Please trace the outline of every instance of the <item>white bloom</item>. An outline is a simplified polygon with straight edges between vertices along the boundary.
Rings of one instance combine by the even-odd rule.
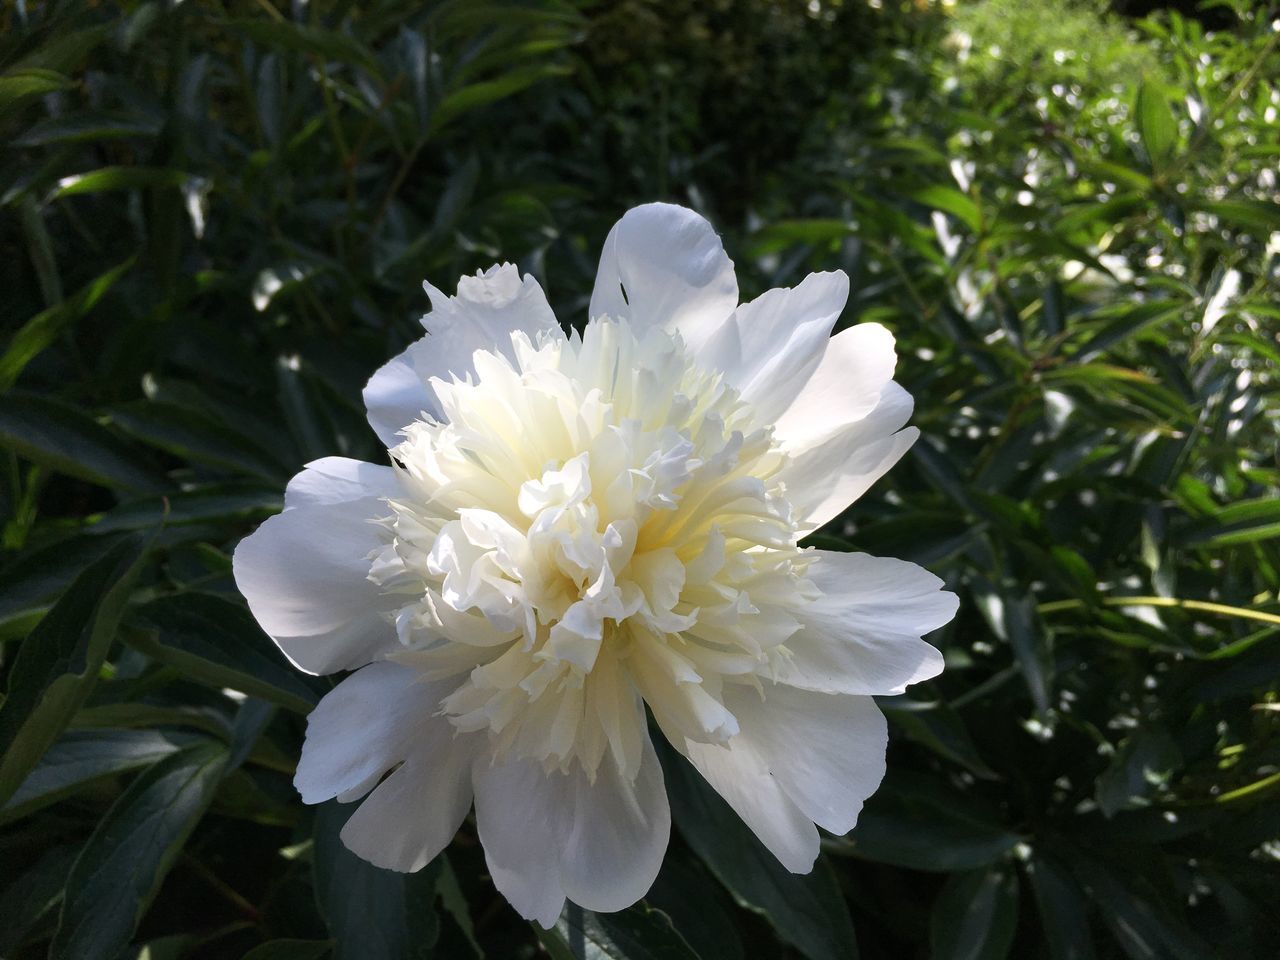
[[[449,842],[474,801],[478,830],[495,884],[524,916],[550,926],[567,899],[593,910],[620,910],[644,895],[659,870],[671,818],[645,712],[790,870],[808,871],[819,851],[817,828],[846,833],[884,774],[885,722],[870,695],[892,694],[940,672],[943,659],[919,637],[951,619],[957,603],[936,577],[907,562],[797,547],[797,540],[835,516],[898,460],[915,439],[909,395],[893,382],[894,340],[880,325],[864,324],[829,337],[849,291],[844,273],[823,273],[740,306],[734,270],[710,224],[688,209],[655,203],[629,211],[607,238],[584,334],[563,335],[537,283],[507,264],[461,280],[455,298],[430,286],[429,334],[376,373],[364,392],[371,424],[390,450],[390,468],[333,457],[312,463],[289,484],[284,513],[269,520],[235,551],[235,577],[257,619],[295,665],[312,674],[355,669],[313,710],[295,782],[306,802],[365,799],[342,832],[347,847],[376,864],[398,870],[420,869]]]

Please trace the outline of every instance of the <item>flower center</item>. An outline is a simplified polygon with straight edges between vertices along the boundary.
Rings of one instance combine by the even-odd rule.
[[[578,338],[512,336],[512,355],[476,352],[474,381],[432,382],[448,421],[419,420],[404,430],[405,441],[391,451],[406,495],[389,503],[385,548],[374,558],[370,575],[392,599],[403,654],[432,677],[458,680],[442,708],[460,732],[488,731],[497,752],[529,757],[561,770],[578,761],[592,776],[607,753],[625,774],[638,769],[646,702],[668,735],[721,743],[738,731],[720,696],[724,677],[749,678],[785,652],[784,642],[799,626],[787,610],[797,594],[813,594],[778,473],[786,459],[734,390],[693,363],[679,339],[656,329],[638,338],[626,324],[598,319]]]

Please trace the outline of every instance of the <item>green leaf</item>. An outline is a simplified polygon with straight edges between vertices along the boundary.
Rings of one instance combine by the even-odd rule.
[[[925,746],[942,756],[964,767],[982,779],[999,779],[980,755],[959,714],[945,703],[916,701],[904,696],[877,698],[877,702],[890,722],[908,738]]]
[[[223,745],[207,741],[170,755],[141,774],[107,811],[80,854],[69,876],[59,924],[51,949],[52,955],[80,960],[114,960],[131,939],[139,921],[154,898],[186,840],[211,803],[225,767],[228,753]]]
[[[22,371],[33,358],[50,345],[62,330],[83,318],[133,265],[135,258],[131,258],[99,276],[77,292],[69,299],[50,307],[28,320],[14,335],[0,360],[0,391],[8,390],[16,382]]]
[[[1095,334],[1079,348],[1074,358],[1078,362],[1088,361],[1136,336],[1174,321],[1183,315],[1187,305],[1182,301],[1165,299],[1136,304],[1122,304],[1121,309],[1108,312],[1107,317]]]
[[[1001,861],[1022,841],[1021,837],[994,822],[994,818],[966,803],[964,798],[944,783],[923,777],[912,777],[891,772],[879,790],[867,802],[853,831],[846,840],[830,844],[832,850],[861,858],[923,871],[946,872],[977,869]]]
[[[497,78],[475,83],[449,93],[438,103],[432,117],[431,126],[432,132],[437,132],[462,114],[510,96],[546,79],[571,74],[571,67],[554,63],[538,63],[517,68]]]
[[[283,505],[282,493],[278,487],[251,481],[224,483],[169,495],[126,502],[108,511],[85,528],[91,534],[147,529],[162,524],[169,528],[214,522],[239,522],[264,518],[281,510]]]
[[[72,87],[72,81],[61,73],[52,70],[36,68],[11,70],[0,77],[0,117],[19,108],[32,99]]]
[[[245,954],[242,960],[319,960],[328,955],[333,946],[332,941],[303,940],[299,939],[275,939],[259,945]]]
[[[68,197],[110,191],[159,187],[172,188],[180,187],[189,179],[189,175],[183,171],[166,168],[136,167],[106,167],[81,174],[70,175],[61,179],[44,200],[48,202]]]
[[[980,610],[995,635],[1010,645],[1020,668],[1037,711],[1042,715],[1048,712],[1052,693],[1054,664],[1050,634],[1036,612],[1034,597],[1029,594],[1018,596],[1011,595],[1017,587],[1011,584],[1000,590],[979,576],[973,583],[974,595]]]
[[[13,146],[26,148],[41,147],[64,143],[87,142],[99,143],[112,140],[154,136],[160,131],[160,124],[154,120],[95,113],[88,111],[73,114],[47,118],[36,123],[12,141]]]
[[[1280,500],[1272,496],[1237,502],[1221,509],[1212,517],[1198,521],[1188,526],[1178,538],[1182,545],[1214,548],[1274,539],[1280,536]]]
[[[820,858],[812,873],[800,875],[787,871],[720,797],[683,758],[668,749],[663,751],[664,768],[674,819],[684,839],[740,905],[764,917],[781,938],[811,960],[831,960],[857,957],[856,944],[849,914],[829,864]]]
[[[1011,868],[989,868],[984,870],[956,874],[950,877],[935,901],[930,920],[931,960],[1001,960],[1009,955],[1017,925],[1019,892],[1018,876]]]
[[[314,829],[313,871],[316,902],[334,940],[334,960],[428,960],[439,933],[439,919],[434,903],[440,866],[438,859],[416,873],[407,874],[381,869],[357,857],[342,844],[339,833],[357,805],[330,801],[317,808]]]
[[[558,942],[550,952],[563,957],[565,949],[573,960],[699,960],[698,956],[675,930],[667,916],[642,902],[617,913],[600,914],[585,910],[572,903],[568,904],[552,931],[537,931],[545,943],[553,939]]]
[[[1201,201],[1195,205],[1199,210],[1217,217],[1229,225],[1266,234],[1280,229],[1280,204],[1271,201],[1255,200],[1222,200],[1220,201]]]
[[[668,850],[658,877],[645,898],[649,905],[667,915],[675,928],[701,960],[745,960],[746,954],[735,921],[733,906],[723,890],[703,866],[685,851],[673,848]]]
[[[45,466],[52,470],[108,487],[118,487],[143,493],[158,493],[170,485],[139,453],[96,420],[74,407],[57,400],[14,391],[0,398],[0,442],[22,457]]]
[[[54,743],[0,811],[0,821],[12,820],[65,797],[98,780],[149,765],[190,744],[193,735],[145,729],[108,729],[72,730],[65,733]]]
[[[190,592],[160,597],[140,607],[131,621],[144,629],[129,633],[128,644],[196,679],[216,688],[227,687],[281,706],[300,714],[308,714],[319,698],[315,691],[291,665],[243,606],[212,594]]]
[[[1153,896],[1148,883],[1140,877],[1116,873],[1102,863],[1077,856],[1072,858],[1072,868],[1088,892],[1092,901],[1103,906],[1100,915],[1125,953],[1134,960],[1205,960],[1218,955],[1163,903]]]
[[[1160,168],[1173,152],[1178,140],[1178,125],[1163,91],[1155,84],[1143,80],[1139,85],[1134,108],[1138,129],[1144,148],[1154,167]]]
[[[54,541],[38,549],[19,554],[0,571],[0,624],[5,625],[5,632],[19,629],[44,612],[58,595],[87,567],[126,538],[120,534],[105,534],[100,537],[88,536],[75,536]]]
[[[980,232],[984,223],[980,209],[974,201],[956,189],[939,184],[932,184],[910,194],[911,199],[919,204],[951,214],[975,232]]]
[[[359,67],[376,77],[380,75],[379,63],[373,53],[357,39],[346,34],[317,27],[280,20],[264,19],[236,19],[227,21],[226,26],[259,44],[274,49],[308,54],[326,61],[333,60]]]
[[[14,957],[19,955],[17,949],[37,926],[50,915],[62,898],[67,876],[78,852],[74,846],[54,846],[44,851],[32,867],[10,882],[0,897],[0,957]]]
[[[21,646],[8,676],[8,693],[0,708],[0,802],[7,801],[68,723],[93,686],[111,644],[144,553],[141,539],[132,538],[119,543],[80,575]]]
[[[219,420],[173,404],[143,401],[116,408],[111,412],[111,422],[140,441],[167,451],[181,458],[267,479],[281,479],[288,474],[288,468],[279,461],[274,454]]]
[[[1055,861],[1038,855],[1028,864],[1028,875],[1039,911],[1044,942],[1051,960],[1094,960],[1095,954],[1088,917],[1089,901],[1070,873]]]
[[[1110,817],[1121,810],[1143,804],[1153,791],[1167,780],[1182,764],[1181,755],[1176,743],[1166,731],[1159,727],[1149,726],[1134,730],[1122,743],[1105,771],[1097,778],[1095,795],[1099,806],[1105,816]]]

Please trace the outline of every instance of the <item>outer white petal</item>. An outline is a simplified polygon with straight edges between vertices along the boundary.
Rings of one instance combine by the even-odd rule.
[[[614,225],[605,242],[590,305],[590,317],[626,318],[639,329],[655,326],[678,332],[695,352],[732,313],[739,302],[735,271],[714,229],[702,216],[687,208],[664,203],[651,203],[631,209]]]
[[[755,688],[737,685],[725,695],[743,725],[740,739],[759,755],[771,778],[809,819],[836,835],[852,830],[865,799],[877,789],[884,775],[888,725],[872,698],[816,693],[765,682],[763,699]]]
[[[633,782],[625,780],[610,761],[600,765],[594,785],[580,768],[569,774],[544,772],[540,765],[526,760],[494,765],[485,757],[476,760],[473,773],[478,831],[495,885],[522,915],[549,928],[558,917],[566,898],[590,910],[620,911],[642,898],[655,880],[669,839],[670,815],[660,764],[646,735],[639,769]]]
[[[495,765],[483,756],[475,761],[472,774],[477,827],[487,864],[496,887],[525,919],[536,921],[549,930],[559,916],[566,900],[558,869],[559,855],[564,841],[565,811],[571,807],[572,790],[568,776],[546,774],[539,764],[527,760]]]
[[[687,740],[675,744],[708,782],[787,869],[795,873],[806,873],[811,870],[819,852],[819,836],[813,822],[784,791],[753,744],[740,735],[725,745],[705,744]]]
[[[434,309],[422,322],[431,335],[415,343],[376,372],[363,392],[371,426],[388,447],[396,445],[398,432],[425,413],[440,420],[442,413],[429,379],[436,376],[447,381],[451,375],[462,379],[472,372],[472,357],[476,350],[493,350],[512,358],[511,333],[520,331],[535,341],[540,333],[556,334],[560,329],[538,282],[530,276],[521,277],[516,265],[504,264],[459,281],[457,296],[450,297],[429,284],[424,284]]]
[[[400,494],[399,484],[392,468],[343,457],[334,456],[313,461],[290,480],[285,493],[285,509],[314,505],[336,504],[364,497],[392,497]]]
[[[737,309],[728,322],[719,328],[696,355],[703,368],[723,371],[727,379],[751,405],[761,422],[772,423],[789,407],[817,369],[831,341],[830,332],[848,300],[849,280],[843,271],[810,274],[795,288],[775,288]]]
[[[420,681],[416,670],[386,661],[371,664],[347,677],[324,697],[307,717],[307,731],[294,782],[305,803],[318,803],[339,795],[353,799],[368,792],[379,777],[406,757],[425,725],[440,724],[449,727],[447,720],[435,717],[439,690]],[[353,793],[364,784],[363,792]]]
[[[878,404],[883,391],[892,378],[896,363],[893,335],[877,323],[864,323],[844,330],[831,339],[813,375],[776,423],[775,436],[784,447],[791,450],[806,450],[840,429],[869,415]]]
[[[455,737],[453,727],[444,717],[433,717],[425,721],[419,716],[417,736],[403,764],[377,786],[352,815],[342,830],[341,839],[350,850],[377,866],[408,873],[421,869],[446,847],[453,838],[472,804],[470,769],[478,737]]]
[[[891,381],[882,391],[878,405],[864,418],[845,425],[807,449],[791,450],[792,458],[781,474],[797,517],[800,533],[812,531],[843,511],[901,458],[918,437],[919,431],[913,427],[899,430],[910,416],[913,404],[910,394]]]
[[[365,497],[345,502],[297,506],[271,518],[238,545],[233,558],[233,575],[255,618],[295,666],[307,673],[317,674],[353,669],[399,647],[393,624],[381,614],[386,602],[377,586],[368,579],[370,554],[381,546],[374,520],[386,511],[381,498]]]
[[[824,594],[810,603],[799,604],[792,612],[804,627],[786,642],[792,658],[761,670],[781,683],[828,693],[889,695],[902,693],[908,685],[935,677],[943,668],[942,654],[920,637],[952,620],[958,606],[957,595],[942,590],[943,581],[922,568],[909,562],[863,554],[816,551],[818,558],[806,574]]]
[[[565,843],[561,863],[562,885],[568,899],[588,909],[605,912],[622,910],[644,897],[656,878],[670,837],[670,811],[661,767],[648,734],[644,735],[641,763],[633,783],[620,776],[614,763],[606,760],[600,767],[594,785],[580,772],[576,773],[572,827]]]

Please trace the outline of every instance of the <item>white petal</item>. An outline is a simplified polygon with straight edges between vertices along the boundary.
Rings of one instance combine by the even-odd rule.
[[[416,342],[376,372],[363,392],[370,424],[388,448],[398,443],[398,432],[425,413],[435,419],[444,417],[429,379],[435,376],[447,381],[451,375],[463,379],[473,372],[472,357],[476,350],[491,350],[513,359],[511,333],[522,332],[535,342],[539,334],[556,334],[560,329],[538,282],[530,276],[521,277],[516,265],[504,264],[459,281],[457,296],[450,297],[434,287],[424,283],[434,309],[422,322],[431,335]]]
[[[594,785],[579,766],[572,773],[545,772],[540,765],[526,760],[492,765],[488,759],[478,758],[473,769],[477,824],[488,865],[495,884],[522,916],[549,928],[559,916],[565,897],[590,910],[615,912],[640,900],[655,880],[669,839],[670,815],[660,764],[646,735],[639,769],[633,782],[627,781],[610,761],[600,765]]]
[[[371,553],[382,545],[373,519],[386,512],[382,499],[366,497],[345,502],[294,507],[268,520],[238,545],[232,561],[236,583],[258,622],[296,667],[312,675],[356,668],[399,646],[393,624],[381,614],[386,601],[377,586],[368,579]]]
[[[639,329],[655,325],[679,333],[695,351],[729,316],[738,304],[738,289],[734,268],[712,226],[701,216],[688,208],[662,203],[652,203],[631,209],[614,225],[605,242],[590,305],[590,317],[626,318]]]
[[[777,665],[776,671],[764,670],[781,683],[828,693],[891,695],[902,693],[908,685],[938,676],[943,667],[942,654],[919,638],[952,620],[958,606],[957,595],[942,590],[943,581],[919,566],[905,561],[862,554],[816,551],[817,559],[806,574],[824,594],[815,601],[797,606],[792,612],[804,627],[785,642],[793,657]]]
[[[572,789],[569,778],[560,774],[548,775],[539,764],[526,760],[494,765],[486,757],[478,757],[473,766],[472,780],[475,796],[476,823],[487,866],[496,886],[522,917],[537,922],[549,930],[561,913],[565,898],[558,871],[559,854],[565,839],[565,810],[571,806]]]
[[[409,873],[421,869],[446,847],[453,838],[472,804],[470,767],[479,737],[456,737],[453,727],[444,717],[414,718],[421,723],[404,763],[388,777],[362,802],[340,833],[347,848],[378,867]]]
[[[861,495],[902,457],[918,437],[919,431],[914,427],[898,430],[910,416],[913,404],[910,394],[891,381],[883,390],[878,405],[870,414],[839,429],[815,445],[800,451],[792,451],[792,459],[781,473],[797,517],[801,533],[812,531],[837,515]]]
[[[318,803],[339,795],[352,800],[368,791],[382,774],[405,758],[426,725],[439,724],[449,727],[448,721],[434,716],[440,691],[420,681],[416,670],[389,662],[376,662],[350,675],[324,696],[308,716],[307,731],[294,782],[305,803]]]
[[[843,271],[811,274],[795,288],[777,288],[738,308],[728,322],[719,328],[697,355],[703,368],[723,370],[727,379],[752,406],[761,423],[772,423],[787,409],[817,369],[831,340],[830,333],[848,298],[849,280]]]
[[[816,693],[765,682],[763,700],[755,688],[740,685],[725,694],[743,724],[740,738],[758,754],[773,779],[806,816],[832,833],[844,834],[853,828],[864,801],[876,790],[884,776],[888,725],[872,698]]]
[[[811,870],[819,852],[819,835],[814,825],[771,775],[763,759],[750,743],[739,735],[726,745],[704,744],[686,740],[676,745],[708,782],[787,869],[795,873],[806,873]]]
[[[307,464],[304,469],[290,480],[285,493],[285,509],[311,505],[335,504],[365,497],[392,497],[400,494],[400,488],[392,468],[343,457],[334,456],[320,459]]]
[[[561,882],[567,898],[590,910],[606,912],[621,910],[641,899],[649,890],[658,874],[669,839],[670,812],[660,764],[647,733],[643,737],[641,764],[632,783],[619,774],[616,764],[607,761],[600,766],[594,785],[580,771],[573,776],[576,786],[571,820],[572,826],[564,846],[561,862]]]
[[[427,381],[432,361],[437,355],[437,345],[424,338],[413,343],[403,352],[377,370],[364,388],[363,397],[369,423],[384,445],[389,448],[399,442],[398,432],[410,423],[426,415],[436,419],[441,417],[439,403]],[[454,356],[453,361],[460,361],[460,356]],[[469,362],[469,354],[463,359]]]
[[[813,375],[776,423],[775,435],[784,448],[797,451],[811,447],[842,427],[864,418],[877,407],[882,392],[892,378],[896,362],[893,336],[886,328],[876,323],[863,323],[845,330],[832,338]]]

